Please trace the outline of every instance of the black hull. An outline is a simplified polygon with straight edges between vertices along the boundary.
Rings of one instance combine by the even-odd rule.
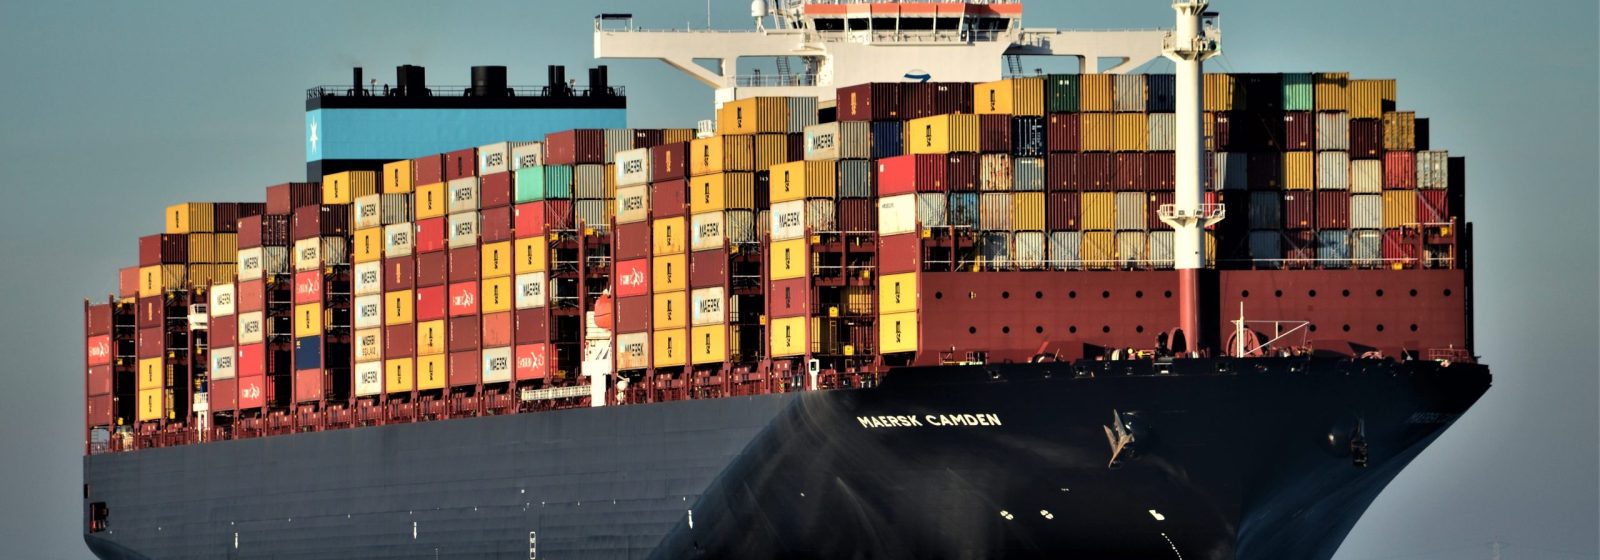
[[[1187,360],[1162,374],[1139,362],[951,367],[899,370],[877,388],[627,406],[355,429],[92,456],[84,460],[90,502],[107,503],[110,530],[85,535],[90,549],[103,558],[529,558],[532,543],[539,558],[1048,558],[1329,559],[1362,512],[1393,477],[1488,389],[1490,377],[1483,366],[1300,360]],[[1106,430],[1116,410],[1137,437],[1113,469]],[[1347,438],[1360,426],[1369,452],[1367,467],[1358,467]],[[941,414],[969,425],[935,426]]]

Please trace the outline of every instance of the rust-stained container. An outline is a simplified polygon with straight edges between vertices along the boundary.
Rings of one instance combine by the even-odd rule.
[[[606,144],[604,131],[597,129],[576,129],[547,134],[544,144],[546,165],[602,164],[606,162]]]
[[[1152,230],[1170,230],[1171,226],[1163,221],[1160,216],[1160,208],[1164,205],[1175,204],[1175,194],[1171,192],[1151,192],[1146,195],[1146,228]],[[1205,202],[1211,202],[1209,195]]]
[[[1143,153],[1115,153],[1113,157],[1113,190],[1124,191],[1139,191],[1146,190],[1149,185],[1146,175],[1147,171],[1147,163]]]
[[[1079,208],[1080,212],[1080,221],[1084,230],[1114,230],[1116,226],[1116,193],[1106,192],[1083,192],[1081,196]]]
[[[1385,112],[1382,121],[1383,138],[1383,149],[1390,151],[1411,151],[1417,149],[1417,124],[1414,112]]]
[[[1014,78],[985,83],[973,84],[973,100],[975,112],[979,114],[995,114],[1015,116],[1042,116],[1044,112],[1044,79],[1038,77]]]
[[[1294,151],[1283,154],[1284,188],[1288,190],[1311,190],[1315,187],[1316,153],[1309,151]]]
[[[909,154],[877,160],[878,196],[885,197],[914,192],[946,192],[947,162],[945,156],[936,154],[918,155]]]
[[[1347,72],[1337,73],[1316,73],[1313,78],[1315,93],[1315,109],[1320,112],[1343,112],[1349,109],[1347,91],[1350,80]]]
[[[1443,224],[1450,223],[1451,213],[1448,198],[1445,191],[1430,190],[1426,191],[1417,191],[1417,207],[1416,222],[1423,224]]]
[[[950,114],[919,118],[907,122],[904,132],[906,140],[905,147],[908,152],[914,154],[938,154],[980,151],[980,119],[978,115],[964,114]]]
[[[1283,203],[1281,210],[1284,220],[1284,228],[1289,229],[1310,229],[1316,227],[1319,216],[1317,209],[1317,197],[1324,193],[1298,192],[1284,192],[1283,197]],[[1340,197],[1347,193],[1339,192],[1333,192],[1329,199],[1340,200],[1348,200]],[[1348,207],[1345,203],[1342,207]]]
[[[1115,130],[1116,122],[1116,115],[1112,113],[1082,113],[1080,117],[1080,150],[1086,152],[1107,152],[1112,151],[1117,147]]]
[[[875,121],[905,119],[909,117],[902,109],[901,83],[881,83],[867,83],[839,88],[836,92],[836,113],[838,121]]]
[[[946,180],[951,191],[969,192],[978,190],[980,179],[980,156],[973,154],[953,154],[948,157],[948,168],[946,174]]]
[[[1283,115],[1284,142],[1283,147],[1286,150],[1314,150],[1317,142],[1317,118],[1311,112],[1290,112]]]
[[[1079,216],[1080,194],[1071,192],[1052,192],[1047,194],[1045,201],[1045,213],[1046,229],[1056,231],[1079,230]]]
[[[1382,225],[1384,229],[1396,229],[1415,223],[1418,214],[1417,205],[1417,197],[1414,192],[1405,190],[1392,190],[1383,192],[1383,221]]]
[[[1012,149],[1012,116],[997,114],[989,115],[979,115],[978,124],[979,138],[978,151],[986,153],[1009,153]]]
[[[1007,154],[1001,153],[986,153],[978,156],[979,166],[979,190],[986,191],[1007,191],[1011,190],[1013,180],[1012,173],[1011,157]]]
[[[1080,115],[1076,113],[1051,113],[1046,121],[1048,150],[1053,153],[1066,152],[1076,152],[1081,150]]]
[[[1349,151],[1352,158],[1378,158],[1382,156],[1383,134],[1381,127],[1381,121],[1374,119],[1352,119],[1350,123],[1349,136]]]
[[[1353,226],[1352,217],[1352,201],[1358,199],[1359,195],[1355,197],[1348,193],[1335,191],[1317,192],[1316,197],[1317,202],[1315,210],[1316,218],[1314,226],[1319,229],[1348,229]],[[1311,228],[1298,216],[1292,216],[1291,220],[1287,225],[1291,229]],[[1301,209],[1290,206],[1294,210]]]
[[[1112,112],[1115,105],[1115,98],[1114,75],[1098,73],[1079,75],[1080,90],[1078,111],[1085,112]]]
[[[755,171],[755,154],[754,135],[719,135],[694,140],[690,143],[689,156],[689,168],[691,176],[699,176],[732,171]]]
[[[286,183],[267,187],[266,192],[266,213],[283,215],[290,214],[297,208],[310,205],[316,205],[320,202],[321,191],[319,183]]]
[[[1113,147],[1116,152],[1142,152],[1147,150],[1149,139],[1149,125],[1147,117],[1144,113],[1116,113],[1114,117],[1113,134]]]
[[[1348,153],[1340,151],[1318,152],[1317,159],[1316,190],[1348,190],[1350,186],[1350,167]]]
[[[1383,184],[1384,188],[1395,189],[1417,189],[1417,182],[1416,153],[1407,151],[1391,151],[1385,153],[1382,167],[1384,176]]]

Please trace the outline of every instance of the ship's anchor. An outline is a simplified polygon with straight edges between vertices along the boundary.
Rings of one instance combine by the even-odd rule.
[[[1113,424],[1109,426],[1103,426],[1111,449],[1111,456],[1107,468],[1114,469],[1121,467],[1124,455],[1130,458],[1136,454],[1136,435],[1130,422],[1124,423],[1122,414],[1113,409]]]

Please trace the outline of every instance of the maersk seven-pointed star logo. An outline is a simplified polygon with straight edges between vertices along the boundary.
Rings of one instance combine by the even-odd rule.
[[[317,144],[319,140],[318,131],[318,122],[314,119],[309,125],[309,135],[308,140],[313,150],[317,150]]]

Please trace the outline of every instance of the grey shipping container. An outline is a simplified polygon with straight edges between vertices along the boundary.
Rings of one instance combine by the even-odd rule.
[[[1117,192],[1115,202],[1116,216],[1115,225],[1117,230],[1126,231],[1142,231],[1146,229],[1148,224],[1147,214],[1148,206],[1145,192]]]
[[[393,225],[412,221],[411,207],[410,202],[411,194],[382,194],[380,200],[380,220],[382,225]]]
[[[787,133],[802,133],[805,128],[818,123],[818,107],[817,98],[813,97],[795,96],[797,97],[789,97],[787,103],[789,120]]]
[[[919,193],[917,197],[917,205],[918,221],[925,227],[943,227],[949,224],[948,217],[948,196],[942,193]]]
[[[1347,268],[1350,257],[1350,232],[1346,230],[1321,230],[1317,232],[1318,250],[1318,259],[1322,261],[1321,265],[1326,268]]]
[[[1449,183],[1449,174],[1448,153],[1444,151],[1421,151],[1416,153],[1417,188],[1422,189],[1436,190],[1447,188]]]
[[[1052,268],[1059,270],[1074,270],[1081,269],[1081,263],[1079,263],[1079,253],[1081,242],[1081,232],[1073,231],[1057,231],[1050,234],[1050,244],[1048,256]]]
[[[731,243],[749,243],[758,241],[756,224],[765,222],[758,222],[756,212],[747,210],[727,210],[724,215],[724,234]]]
[[[1317,190],[1348,190],[1350,186],[1350,161],[1347,152],[1339,151],[1329,151],[1317,153],[1316,186]]]
[[[605,175],[605,166],[598,164],[582,164],[574,167],[574,193],[576,199],[602,199],[607,198]]]
[[[1383,252],[1383,232],[1379,230],[1352,230],[1351,235],[1351,256],[1355,266],[1373,268],[1382,266]]]
[[[1012,190],[1026,192],[1045,191],[1045,166],[1043,158],[1029,157],[1013,158],[1012,183]]]
[[[805,205],[805,222],[808,229],[813,232],[827,232],[838,231],[837,216],[837,203],[831,199],[823,199],[821,200],[806,200]]]
[[[1147,256],[1150,268],[1163,269],[1170,269],[1174,267],[1174,232],[1170,230],[1151,231],[1148,236],[1149,246]]]
[[[1217,190],[1243,190],[1248,187],[1247,154],[1240,152],[1215,152],[1212,159],[1212,189]]]
[[[851,160],[840,160],[837,165],[838,179],[838,193],[841,198],[872,198],[876,195],[873,183],[874,166],[872,162],[861,159],[853,159]],[[857,122],[843,124],[866,124]]]
[[[1257,191],[1251,193],[1249,208],[1249,227],[1253,229],[1281,229],[1283,222],[1281,209],[1282,201],[1282,194],[1277,191]]]
[[[1117,112],[1144,112],[1146,108],[1147,93],[1146,84],[1146,76],[1142,74],[1119,74],[1114,76],[1113,87],[1114,91],[1113,110]]]
[[[609,163],[615,161],[615,156],[617,152],[635,149],[634,140],[635,138],[634,129],[607,129],[604,131],[605,151],[605,162]]]
[[[850,121],[810,125],[803,131],[805,156],[807,160],[816,161],[838,159],[866,159],[872,156],[872,140],[870,123],[863,121]]]
[[[1349,114],[1344,112],[1323,112],[1317,114],[1316,127],[1316,150],[1349,150]]]
[[[1030,231],[1016,233],[1013,240],[1012,255],[1017,267],[1023,269],[1039,269],[1044,268],[1046,257],[1046,248],[1047,242],[1044,232]]]
[[[586,227],[598,229],[604,229],[609,228],[608,209],[614,202],[607,200],[579,200],[574,203],[576,219]]]
[[[1127,267],[1138,267],[1145,260],[1148,239],[1144,232],[1125,231],[1116,233],[1117,253],[1118,262]]]
[[[1383,224],[1383,194],[1359,194],[1350,196],[1350,224],[1353,229],[1374,229],[1381,228]]]
[[[1147,145],[1149,151],[1170,151],[1175,150],[1175,115],[1171,113],[1150,113],[1147,119],[1148,136]]]

